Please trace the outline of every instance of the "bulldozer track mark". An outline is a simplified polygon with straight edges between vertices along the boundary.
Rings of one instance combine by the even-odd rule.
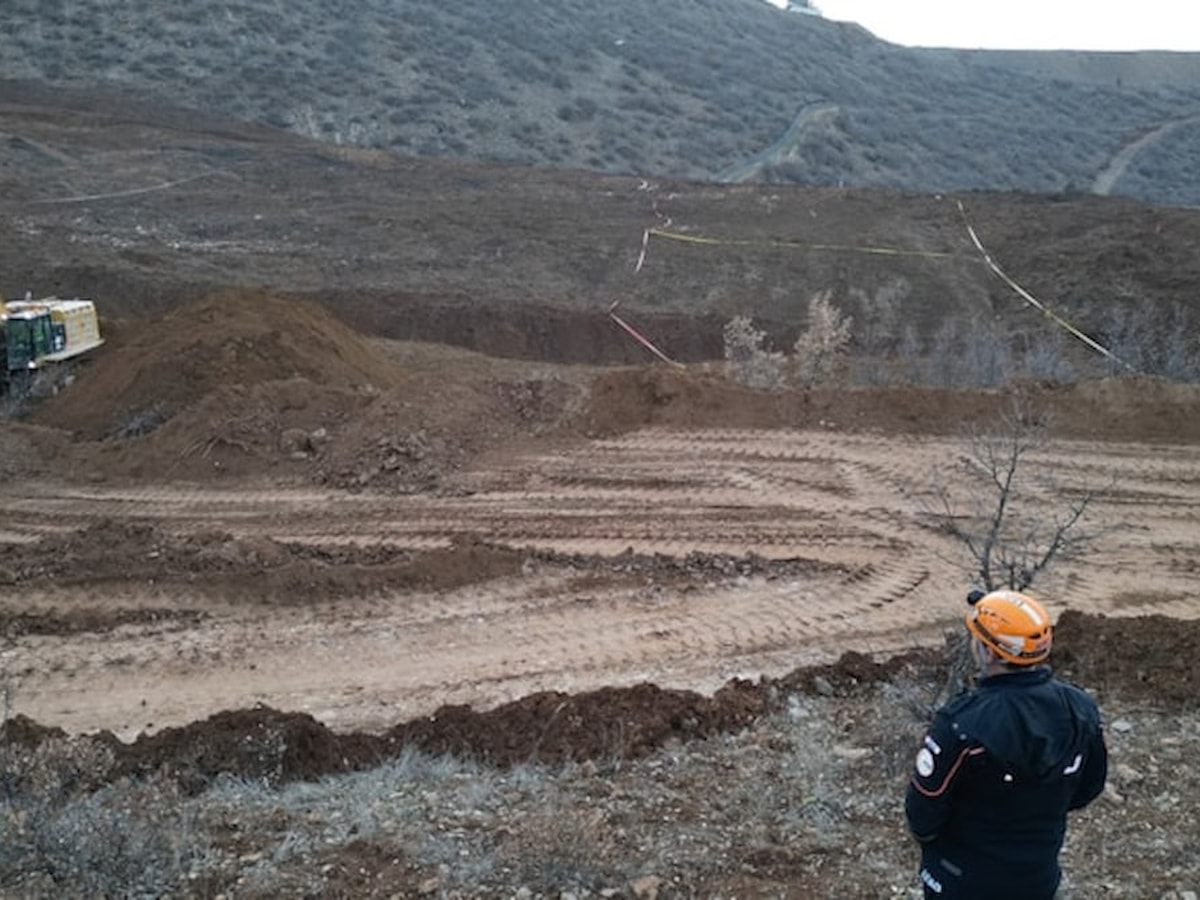
[[[389,495],[271,486],[238,490],[184,485],[59,487],[17,482],[0,488],[0,538],[14,548],[106,520],[152,524],[172,533],[214,531],[308,547],[388,547],[403,551],[443,550],[469,537],[506,547],[562,554],[561,561],[530,554],[521,573],[444,591],[374,590],[368,595],[273,608],[199,594],[186,585],[138,584],[0,591],[0,602],[25,608],[173,606],[204,610],[204,618],[128,628],[103,636],[84,634],[21,643],[5,651],[21,710],[44,722],[82,731],[105,726],[127,735],[153,720],[158,728],[256,702],[309,711],[334,727],[381,727],[454,701],[489,706],[537,690],[578,690],[650,680],[666,686],[715,689],[728,677],[781,675],[801,664],[831,662],[845,650],[881,653],[940,643],[946,623],[958,621],[971,570],[963,550],[928,522],[931,470],[940,463],[956,496],[969,496],[970,485],[953,464],[962,445],[954,440],[815,431],[673,431],[652,429],[555,452],[508,457],[458,474],[446,495]],[[1097,486],[1088,525],[1098,533],[1094,552],[1056,568],[1051,611],[1069,607],[1115,615],[1162,613],[1180,617],[1200,617],[1194,584],[1200,551],[1200,483],[1189,448],[1066,443],[1045,448],[1036,461],[1065,486],[1046,496],[1062,499],[1081,484]],[[630,550],[646,560],[684,560],[694,554],[822,563],[799,573],[738,575],[735,571],[621,567],[620,558]],[[157,708],[141,708],[147,679],[162,686]]]

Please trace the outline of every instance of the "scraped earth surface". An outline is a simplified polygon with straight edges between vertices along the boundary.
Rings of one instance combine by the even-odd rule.
[[[284,852],[274,843],[299,827],[281,811],[216,844],[217,863],[195,869],[194,893],[494,896],[524,887],[540,895],[675,896],[887,896],[912,891],[910,857],[895,806],[921,711],[946,679],[945,635],[957,627],[970,560],[938,524],[939,489],[966,508],[980,483],[965,461],[964,424],[1001,421],[1014,404],[1043,423],[1047,441],[1027,459],[1039,476],[1030,499],[1052,510],[1090,490],[1088,551],[1054,566],[1045,597],[1060,624],[1056,663],[1105,702],[1119,769],[1110,796],[1071,834],[1076,896],[1157,896],[1197,887],[1194,770],[1200,601],[1193,586],[1200,557],[1200,391],[1152,379],[1106,379],[1063,388],[1030,383],[998,393],[847,388],[763,394],[736,387],[714,366],[591,369],[502,361],[444,347],[371,341],[309,305],[257,293],[224,292],[149,322],[113,323],[110,342],[68,387],[2,430],[0,629],[9,759],[65,746],[97,762],[76,779],[93,790],[131,778],[166,778],[189,798],[234,775],[281,789],[294,782],[369,771],[413,747],[497,766],[578,765],[552,802],[596,811],[552,846],[518,823],[547,797],[493,784],[508,799],[476,814],[508,836],[509,862],[477,877],[377,835],[335,840],[326,856]],[[720,848],[648,825],[654,803],[668,804],[677,829],[714,829]],[[635,777],[643,798],[668,790],[649,807],[623,808]],[[721,802],[730,777],[748,793]],[[774,790],[799,805],[771,808]],[[1113,824],[1133,815],[1142,832]]]
[[[803,663],[830,662],[846,650],[885,655],[939,643],[964,594],[958,547],[922,517],[921,492],[933,460],[954,460],[956,446],[947,438],[794,430],[649,430],[497,458],[454,474],[436,494],[392,495],[280,486],[67,486],[36,483],[6,490],[2,524],[10,540],[23,540],[6,553],[5,575],[20,587],[4,623],[15,644],[4,652],[19,711],[74,732],[108,729],[124,737],[255,704],[306,712],[333,728],[379,730],[454,702],[485,709],[539,690],[575,691],[646,682],[710,692],[734,676],[780,675]],[[1105,533],[1096,556],[1060,567],[1051,607],[1098,614],[1200,617],[1192,584],[1200,551],[1200,486],[1191,447],[1163,445],[1147,461],[1133,444],[1070,442],[1054,445],[1039,464],[1121,490],[1097,503],[1089,524]]]
[[[848,650],[876,656],[936,645],[962,602],[965,552],[937,526],[938,489],[956,491],[964,511],[973,487],[959,423],[1004,415],[1005,395],[868,391],[780,396],[739,390],[717,373],[657,368],[496,373],[482,357],[456,367],[452,355],[398,361],[402,347],[372,344],[313,307],[234,292],[206,299],[146,328],[93,363],[79,384],[38,408],[34,421],[75,436],[45,472],[6,481],[2,511],[5,665],[18,712],[73,733],[106,729],[125,739],[256,703],[311,715],[331,728],[378,731],[454,703],[485,709],[541,690],[579,691],[644,682],[710,693],[733,677],[779,676],[804,663],[831,663]],[[1095,538],[1087,556],[1057,565],[1050,607],[1106,616],[1148,615],[1200,619],[1200,603],[1191,587],[1200,550],[1200,479],[1188,431],[1169,424],[1196,412],[1196,390],[1163,383],[1110,381],[1024,397],[1056,434],[1027,461],[1046,482],[1027,502],[1058,508],[1083,490],[1096,493],[1086,521]],[[143,435],[113,439],[150,409],[163,419]],[[1159,440],[1140,440],[1157,422]]]

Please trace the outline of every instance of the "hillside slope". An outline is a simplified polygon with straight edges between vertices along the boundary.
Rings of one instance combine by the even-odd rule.
[[[779,11],[758,0],[700,0],[683,4],[629,0],[447,4],[434,0],[347,0],[335,16],[318,0],[295,0],[282,9],[272,0],[170,4],[79,0],[66,4],[11,0],[0,33],[0,74],[70,86],[117,86],[172,103],[281,127],[330,142],[416,155],[502,161],[614,173],[707,179],[757,160],[811,104],[825,104],[832,112],[793,134],[788,155],[754,171],[760,181],[937,191],[989,189],[1049,192],[1091,189],[1110,161],[1145,134],[1200,113],[1200,54],[1031,53],[905,49],[879,41],[859,27]],[[1199,204],[1200,127],[1192,121],[1137,152],[1137,158],[1105,192],[1168,204]]]
[[[823,291],[853,320],[857,354],[936,359],[939,370],[922,375],[941,385],[985,384],[1013,353],[1037,363],[1035,377],[1062,377],[1061,363],[1105,363],[990,271],[971,239],[971,226],[995,262],[1055,312],[1101,340],[1137,370],[1174,377],[1194,377],[1200,231],[1200,212],[1111,198],[971,192],[954,195],[772,185],[723,185],[405,157],[332,146],[263,126],[130,100],[122,92],[72,92],[0,82],[0,111],[9,140],[0,145],[0,184],[8,215],[0,220],[0,292],[94,296],[107,318],[157,314],[220,288],[257,288],[316,300],[370,336],[448,343],[506,357],[589,363],[640,362],[649,355],[608,318],[611,305],[673,357],[684,362],[722,357],[722,326],[734,316],[751,316],[779,348],[789,347],[807,317],[809,298]]]

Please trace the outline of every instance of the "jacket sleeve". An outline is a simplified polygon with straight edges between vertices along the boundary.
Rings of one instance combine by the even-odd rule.
[[[906,792],[905,811],[908,828],[917,840],[923,842],[935,839],[942,831],[951,817],[956,784],[970,758],[986,752],[982,746],[962,740],[953,728],[948,717],[940,713],[936,717],[917,752],[913,772]]]
[[[1108,757],[1106,743],[1102,726],[1098,722],[1095,727],[1094,734],[1087,748],[1079,783],[1069,805],[1069,810],[1079,809],[1086,806],[1102,793],[1107,779]]]

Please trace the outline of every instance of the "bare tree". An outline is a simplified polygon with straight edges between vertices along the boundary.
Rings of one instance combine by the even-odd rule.
[[[973,578],[984,591],[1005,588],[1023,590],[1031,586],[1056,560],[1080,553],[1096,536],[1079,528],[1087,509],[1097,494],[1087,486],[1068,487],[1034,468],[1031,455],[1046,443],[1045,420],[1032,412],[1024,401],[1016,399],[995,430],[968,434],[965,451],[958,460],[968,483],[965,505],[944,483],[935,491],[939,509],[935,512],[943,531],[958,541],[970,554]]]
[[[1047,442],[1046,420],[1031,410],[1029,403],[1018,396],[993,430],[973,432],[966,437],[965,448],[957,463],[965,478],[959,479],[957,492],[941,478],[934,492],[934,508],[929,510],[939,527],[961,545],[969,556],[970,579],[974,581],[977,595],[1003,588],[1024,590],[1043,577],[1054,562],[1082,553],[1097,535],[1081,528],[1087,510],[1098,494],[1088,486],[1066,486],[1053,476],[1038,469],[1033,455]],[[965,685],[972,667],[968,641],[960,629],[947,639],[948,675],[929,707],[930,711]]]

